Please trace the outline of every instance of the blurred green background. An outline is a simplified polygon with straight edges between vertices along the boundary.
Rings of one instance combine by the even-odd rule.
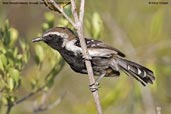
[[[126,76],[123,72],[119,78],[104,78],[100,83],[101,88],[99,89],[100,99],[102,104],[103,110],[105,114],[171,114],[171,31],[171,0],[166,0],[169,4],[149,4],[150,0],[108,0],[104,1],[94,0],[86,0],[85,11],[85,37],[95,37],[119,49],[127,55],[127,58],[138,62],[149,68],[154,72],[156,79],[154,84],[144,87],[131,77]],[[63,62],[58,53],[51,49],[43,43],[33,44],[31,40],[40,35],[44,29],[53,26],[66,25],[67,23],[61,16],[61,15],[51,11],[43,5],[3,4],[3,0],[0,0],[0,29],[4,26],[5,21],[8,19],[10,26],[14,28],[18,31],[18,40],[22,39],[29,47],[29,52],[30,56],[21,71],[21,82],[17,90],[13,91],[12,87],[11,95],[18,99],[26,95],[36,88],[32,87],[34,86],[38,87],[44,83],[44,79],[52,79],[44,90],[36,94],[30,98],[12,108],[11,114],[31,114],[41,105],[48,105],[52,104],[57,100],[58,104],[44,111],[40,111],[41,114],[53,114],[57,113],[64,114],[96,114],[96,111],[93,99],[91,93],[88,88],[89,81],[87,75],[78,74],[71,70],[66,63],[63,68]],[[51,78],[44,77],[53,69],[63,69],[59,72],[53,72],[55,76]],[[6,107],[1,102],[0,107],[0,113],[5,114]],[[18,47],[20,43],[16,43],[12,48]],[[60,64],[61,68],[54,67],[56,64]],[[0,91],[0,99],[2,95],[4,91]],[[4,77],[1,73],[0,77]],[[60,63],[55,62],[60,60]],[[91,32],[97,30],[95,33]],[[93,25],[94,29],[91,30]]]

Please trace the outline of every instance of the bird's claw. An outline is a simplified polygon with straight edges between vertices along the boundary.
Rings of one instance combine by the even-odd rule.
[[[100,87],[98,82],[96,82],[94,83],[89,85],[89,88],[91,92],[93,92],[97,91],[99,87]]]

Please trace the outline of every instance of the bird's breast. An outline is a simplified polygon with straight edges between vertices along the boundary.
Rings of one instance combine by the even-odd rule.
[[[80,53],[75,54],[74,52],[66,50],[64,50],[61,52],[60,53],[65,60],[70,66],[74,71],[79,72],[79,70],[81,74],[83,72],[80,70],[85,69],[86,69],[84,61],[83,57],[82,59],[82,54]]]

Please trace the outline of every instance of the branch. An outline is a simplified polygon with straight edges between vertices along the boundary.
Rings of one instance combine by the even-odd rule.
[[[52,103],[47,105],[45,103],[46,100],[48,99],[47,94],[46,92],[42,97],[42,100],[40,105],[36,108],[33,110],[33,114],[38,114],[40,112],[46,111],[55,107],[60,104],[62,100],[63,100],[66,93],[67,92],[64,93],[57,99]]]
[[[85,63],[88,73],[90,85],[94,84],[95,82],[94,75],[92,67],[90,60],[91,58],[89,54],[88,53],[87,48],[84,37],[83,32],[83,26],[84,12],[85,0],[81,0],[80,7],[79,17],[78,18],[78,13],[76,11],[76,5],[75,0],[71,0],[72,8],[72,13],[74,17],[75,22],[74,24],[72,20],[71,22],[71,19],[67,16],[63,10],[63,8],[60,8],[58,4],[55,3],[54,0],[48,0],[51,1],[53,3],[55,4],[54,5],[61,13],[74,27],[77,31],[81,46],[83,52],[83,56],[85,59]],[[96,106],[98,114],[103,114],[102,111],[102,110],[99,98],[98,91],[98,90],[92,92]]]
[[[90,59],[90,55],[88,53],[87,48],[83,34],[83,24],[84,14],[84,10],[85,0],[81,0],[80,9],[79,18],[79,22],[77,23],[80,23],[76,25],[78,25],[78,30],[77,28],[78,35],[81,45],[81,47],[83,51],[83,55],[85,58],[86,59],[85,62],[88,73],[90,85],[95,83],[94,75],[91,63],[89,57]],[[96,107],[98,114],[103,114],[99,98],[98,91],[97,89],[96,91],[92,92],[93,96],[96,106]]]
[[[21,98],[15,102],[14,102],[13,106],[14,106],[24,101],[37,93],[43,90],[46,86],[46,84],[36,90],[32,92],[31,92],[27,95]]]
[[[6,114],[10,114],[10,112],[12,108],[13,107],[18,104],[24,101],[37,93],[43,90],[46,86],[46,84],[36,90],[32,92],[31,92],[25,96],[21,98],[13,103],[8,103],[7,107]]]
[[[8,104],[6,114],[10,114],[11,108],[12,110],[12,105],[10,104]]]
[[[73,20],[69,17],[68,16],[64,11],[62,6],[61,8],[54,0],[41,0],[45,3],[48,3],[49,1],[50,5],[54,5],[52,6],[56,8],[59,10],[60,14],[64,16],[68,21],[69,22],[74,26],[74,29],[76,27],[75,22],[74,24]],[[51,9],[48,5],[44,4],[50,9]],[[45,1],[47,2],[44,2]]]
[[[75,23],[79,21],[79,19],[78,15],[76,11],[78,11],[76,9],[76,5],[74,0],[71,0],[71,6],[72,4],[71,10],[75,20]]]

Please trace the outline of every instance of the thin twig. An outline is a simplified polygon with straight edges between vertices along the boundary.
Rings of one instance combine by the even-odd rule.
[[[43,95],[43,101],[38,107],[33,110],[33,114],[38,114],[40,112],[46,111],[55,107],[60,104],[64,97],[66,93],[67,92],[64,93],[57,99],[52,103],[47,105],[45,105],[45,100],[47,100],[48,96],[47,98],[47,94],[45,95]]]
[[[90,60],[88,60],[89,55],[87,51],[87,48],[83,34],[83,26],[84,12],[85,0],[81,0],[80,9],[79,17],[80,25],[80,29],[78,29],[78,33],[79,39],[81,43],[81,46],[83,50],[83,54],[85,58],[86,57],[87,58],[85,62],[89,77],[90,85],[95,83],[94,75],[93,73],[92,66]],[[98,114],[103,114],[99,98],[98,92],[97,90],[93,92],[92,92],[96,106]]]
[[[61,8],[54,0],[49,0],[50,3],[53,3],[51,4],[55,6],[53,7],[56,7],[67,20],[75,27],[76,27],[75,22],[74,24],[73,20],[69,17],[68,16],[64,11],[62,6]],[[48,0],[47,0],[47,1],[48,1]]]
[[[16,105],[24,101],[37,93],[43,90],[46,86],[47,85],[43,85],[43,86],[32,92],[31,92],[25,96],[21,98],[12,104],[15,105]]]
[[[43,86],[32,92],[31,92],[25,96],[19,99],[13,103],[9,103],[7,106],[6,114],[10,114],[12,107],[13,107],[18,104],[24,101],[37,93],[43,90],[45,86],[46,88],[46,85],[45,85]]]
[[[83,22],[84,16],[84,12],[85,0],[81,0],[80,8],[79,19],[80,23],[81,22],[83,28]]]
[[[10,114],[10,112],[13,106],[10,104],[8,104],[6,114]]]
[[[81,0],[80,8],[79,19],[78,21],[78,15],[76,11],[76,5],[74,0],[71,0],[72,8],[73,9],[72,12],[74,17],[77,24],[76,24],[77,26],[76,27],[78,35],[81,45],[81,47],[83,51],[83,55],[86,60],[85,61],[86,66],[88,73],[89,77],[90,85],[95,83],[94,75],[93,72],[91,63],[89,59],[90,59],[90,57],[88,53],[87,48],[84,37],[83,32],[83,24],[84,14],[84,10],[85,0]],[[98,114],[102,114],[102,110],[99,98],[98,91],[93,91],[95,92],[92,92],[96,106]]]
[[[71,10],[75,20],[75,23],[79,21],[78,13],[76,11],[77,8],[76,7],[75,1],[73,0],[71,0],[71,6],[72,4]]]

